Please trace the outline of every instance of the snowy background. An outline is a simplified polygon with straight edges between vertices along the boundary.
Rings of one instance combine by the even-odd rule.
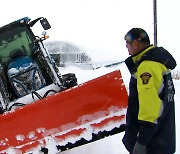
[[[10,0],[2,1],[2,6],[0,12],[1,15],[0,20],[0,26],[16,20],[25,16],[28,16],[32,19],[42,16],[48,19],[52,27],[52,29],[47,32],[50,36],[49,42],[56,40],[72,42],[82,47],[92,59],[93,62],[102,64],[105,62],[109,62],[123,60],[128,56],[127,50],[125,47],[125,43],[123,38],[127,31],[134,27],[142,27],[147,31],[151,39],[151,43],[153,43],[153,0],[73,0],[58,0],[51,1],[37,0],[32,0],[26,3],[22,0],[14,1]],[[170,53],[174,55],[178,63],[177,69],[179,69],[179,65],[180,61],[178,57],[180,56],[179,51],[180,22],[179,18],[180,12],[180,0],[159,0],[157,4],[158,6],[158,45],[166,48]],[[121,141],[123,133],[100,140],[96,142],[63,152],[63,154],[93,154],[97,153],[102,154],[124,154],[129,153],[125,150]],[[78,78],[78,82],[82,83],[86,81],[109,72],[115,69],[121,68],[126,85],[128,86],[129,74],[125,66],[122,64],[117,67],[109,68],[102,68],[95,70],[83,70],[77,67],[72,66],[67,68],[61,69],[61,73],[71,72],[75,72]],[[179,101],[180,103],[180,97],[179,93],[180,89],[180,81],[175,80],[176,96],[175,94],[176,106],[176,118],[177,140],[177,150],[176,154],[180,154],[180,132],[179,134],[180,126],[180,122],[177,120],[179,116],[178,112],[180,108]],[[35,27],[34,30],[38,36],[42,32],[39,27]]]

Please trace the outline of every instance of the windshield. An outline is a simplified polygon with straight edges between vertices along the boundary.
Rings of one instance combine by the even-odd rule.
[[[6,29],[0,33],[0,56],[1,62],[7,66],[11,60],[17,57],[27,55],[27,56],[32,54],[33,48],[33,42],[34,40],[33,35],[29,29],[24,25],[20,25],[18,26]]]

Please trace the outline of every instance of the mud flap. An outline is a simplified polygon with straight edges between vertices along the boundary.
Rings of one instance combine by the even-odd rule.
[[[121,131],[121,125],[125,123],[125,116],[127,105],[127,92],[119,70],[118,70],[105,75],[74,87],[54,95],[17,109],[6,114],[0,115],[0,153],[5,153],[9,150],[13,150],[24,153],[31,152],[31,153],[46,149],[50,144],[57,148],[57,151],[61,151],[90,142]]]

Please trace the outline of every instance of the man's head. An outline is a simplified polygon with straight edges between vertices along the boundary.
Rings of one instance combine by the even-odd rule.
[[[134,55],[136,54],[145,48],[150,45],[150,40],[148,35],[146,31],[140,28],[133,28],[129,31],[128,31],[124,38],[126,41],[126,46],[128,49],[129,55]]]

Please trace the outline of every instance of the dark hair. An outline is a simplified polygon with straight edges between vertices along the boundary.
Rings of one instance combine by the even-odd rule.
[[[128,43],[130,43],[134,40],[137,40],[144,43],[150,44],[150,40],[148,35],[146,31],[141,28],[133,28],[129,31],[128,31],[124,38]]]

